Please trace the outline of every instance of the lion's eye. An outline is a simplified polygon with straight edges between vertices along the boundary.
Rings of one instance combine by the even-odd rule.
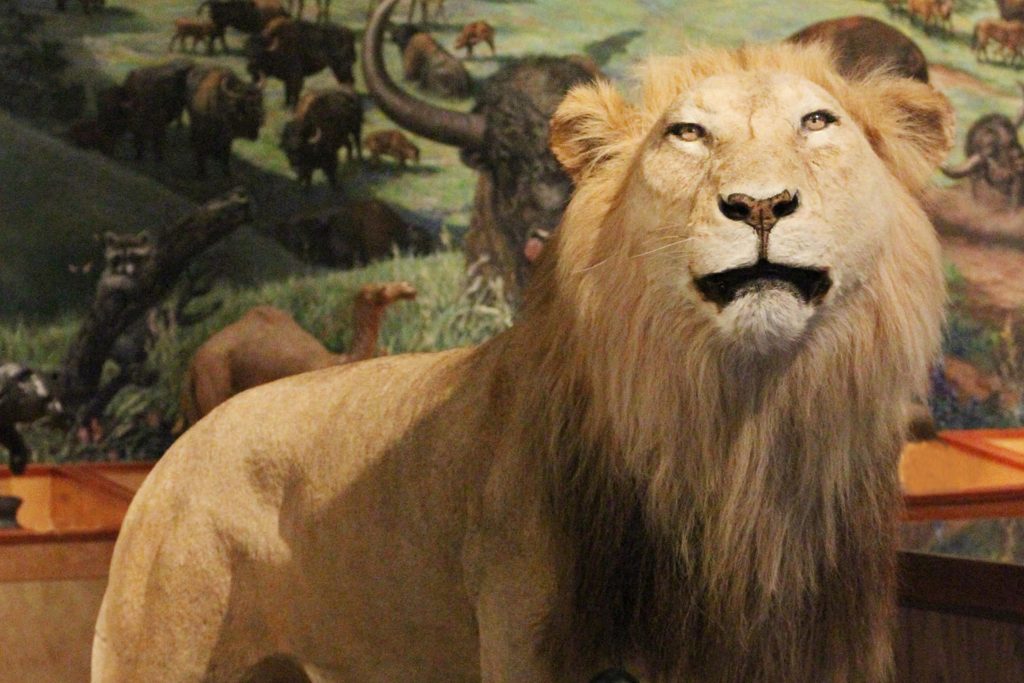
[[[801,125],[805,130],[812,131],[819,131],[838,121],[837,116],[826,110],[818,110],[805,115],[801,118]]]
[[[706,129],[700,125],[695,123],[676,123],[668,126],[665,134],[677,137],[684,141],[694,141],[706,137],[707,133]]]

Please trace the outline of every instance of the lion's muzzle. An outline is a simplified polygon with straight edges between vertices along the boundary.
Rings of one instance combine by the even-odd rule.
[[[808,304],[817,304],[822,300],[831,287],[832,282],[827,269],[804,268],[787,266],[762,259],[752,266],[737,268],[711,274],[697,279],[695,283],[704,298],[716,304],[720,309],[725,307],[744,294],[775,287],[779,287],[788,289]]]

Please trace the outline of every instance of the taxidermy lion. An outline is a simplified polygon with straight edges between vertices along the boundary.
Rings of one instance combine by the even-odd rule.
[[[705,51],[647,62],[638,104],[631,104],[605,82],[575,88],[552,121],[552,148],[578,186],[513,328],[476,348],[383,358],[297,376],[239,394],[190,429],[155,467],[132,504],[117,544],[93,650],[94,681],[235,681],[260,660],[280,653],[302,663],[313,681],[578,682],[616,666],[644,681],[807,683],[886,681],[891,668],[890,626],[894,612],[894,534],[900,501],[896,465],[909,397],[925,390],[927,369],[938,348],[944,290],[937,237],[915,198],[953,141],[953,113],[946,99],[925,83],[881,74],[846,82],[821,46],[776,45]]]

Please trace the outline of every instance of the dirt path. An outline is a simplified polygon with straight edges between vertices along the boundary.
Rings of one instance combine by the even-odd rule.
[[[962,237],[942,236],[941,240],[944,257],[954,264],[967,282],[967,295],[969,311],[980,318],[1001,324],[1008,313],[1019,313],[1024,306],[1024,251],[1011,247],[999,245],[988,245]]]

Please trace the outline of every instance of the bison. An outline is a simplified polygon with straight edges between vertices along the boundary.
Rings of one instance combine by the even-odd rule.
[[[338,152],[343,145],[346,149],[346,159],[351,160],[353,143],[358,157],[362,158],[361,134],[363,119],[361,98],[352,87],[345,86],[337,90],[312,92],[303,95],[296,109],[294,119],[285,124],[280,145],[303,185],[307,187],[311,184],[313,171],[318,168],[324,172],[332,187],[336,185],[337,178]]]
[[[996,0],[996,3],[999,8],[1001,18],[1008,20],[1017,20],[1024,21],[1024,0]]]
[[[424,90],[443,96],[456,98],[467,97],[470,93],[472,81],[466,69],[458,59],[442,47],[431,35],[412,25],[404,25],[395,28],[392,32],[392,39],[402,52],[404,80],[417,82]]]
[[[972,39],[972,45],[978,61],[988,61],[990,57],[988,50],[989,42],[995,42],[1000,48],[1007,62],[1012,65],[1022,57],[1022,48],[1024,48],[1024,22],[1017,20],[1007,20],[992,18],[986,18],[978,21],[974,28]]]
[[[161,161],[163,157],[163,145],[168,125],[181,117],[186,103],[186,79],[195,63],[186,59],[176,59],[160,65],[137,68],[128,74],[121,88],[123,103],[127,117],[127,127],[132,136],[137,159],[143,159],[145,147],[148,143],[156,160]]]
[[[290,106],[297,104],[305,78],[329,67],[339,83],[350,85],[354,82],[353,67],[355,60],[355,35],[342,25],[316,24],[284,18],[276,18],[265,27],[260,34],[251,36],[247,44],[248,70],[255,81],[269,75],[284,81],[286,104]]]
[[[480,86],[476,103],[471,112],[460,112],[432,105],[399,89],[384,68],[382,39],[384,28],[397,0],[388,0],[379,7],[369,23],[363,48],[363,67],[366,86],[384,113],[398,124],[422,137],[460,147],[463,162],[479,171],[474,206],[465,248],[472,272],[488,280],[496,278],[504,279],[504,293],[515,304],[532,268],[524,250],[529,236],[538,230],[551,231],[558,225],[573,185],[548,148],[549,119],[567,91],[573,86],[593,80],[593,72],[577,58],[533,57],[508,64]]]
[[[912,21],[918,20],[926,31],[936,28],[948,32],[952,31],[952,22],[953,0],[908,0],[907,10]]]
[[[276,17],[285,17],[289,14],[279,0],[204,0],[197,9],[197,16],[204,8],[208,9],[210,21],[215,25],[214,36],[220,39],[223,50],[227,51],[225,36],[226,28],[230,27],[247,34],[259,33],[266,24]]]
[[[190,137],[199,177],[206,177],[206,157],[213,157],[221,162],[225,175],[230,175],[230,153],[232,141],[239,137],[253,140],[257,138],[264,119],[262,84],[247,84],[228,68],[205,66],[192,69],[187,76],[187,106],[190,122]]]
[[[172,51],[176,41],[184,52],[186,38],[192,38],[192,43],[191,49],[194,53],[200,40],[206,40],[207,54],[212,54],[217,28],[213,21],[195,19],[190,17],[182,17],[174,20],[175,31],[168,45],[168,51]]]
[[[352,268],[390,257],[395,248],[417,254],[427,254],[434,246],[433,237],[424,229],[409,223],[389,205],[376,199],[349,201],[330,208],[297,214],[275,228],[274,237],[278,242],[304,260],[317,265],[335,268]]]
[[[113,156],[117,143],[128,130],[129,120],[129,100],[122,85],[115,85],[100,90],[96,96],[96,117],[92,119],[81,119],[73,123],[67,131],[66,137],[73,144],[84,149],[95,149],[108,156]]]
[[[330,0],[315,0],[316,10],[316,21],[328,22],[330,13]],[[295,17],[299,19],[303,18],[304,12],[305,0],[289,0],[289,12]]]
[[[389,156],[393,158],[403,167],[410,158],[418,164],[420,159],[420,150],[400,131],[396,129],[377,131],[366,136],[363,142],[364,146],[371,155],[371,161],[378,164],[381,156]]]
[[[1009,208],[1016,209],[1024,203],[1024,148],[1019,141],[1017,132],[1024,121],[1024,103],[1013,120],[1002,114],[994,113],[986,114],[973,123],[967,133],[965,144],[965,161],[956,166],[942,166],[943,173],[953,179],[969,178],[973,196],[978,199],[986,187],[991,189],[1004,198]],[[1019,85],[1024,97],[1024,83]]]
[[[850,16],[814,23],[791,35],[786,41],[795,43],[824,42],[833,47],[839,70],[847,77],[856,77],[880,68],[889,68],[904,76],[925,82],[929,80],[927,59],[917,44],[897,29],[881,21],[866,16]]]
[[[490,48],[492,55],[495,55],[495,49],[494,38],[495,32],[493,27],[485,21],[474,21],[464,26],[459,35],[456,37],[454,45],[455,49],[466,49],[468,57],[472,57],[474,47],[481,42],[485,42]]]

